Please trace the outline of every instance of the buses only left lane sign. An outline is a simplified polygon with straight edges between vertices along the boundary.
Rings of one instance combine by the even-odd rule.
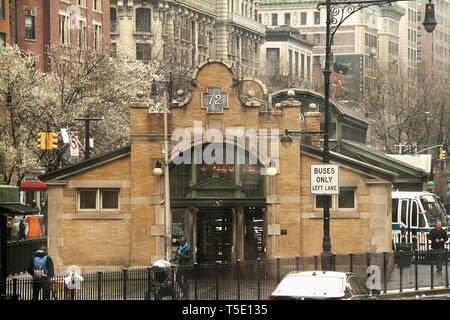
[[[311,187],[311,194],[320,195],[339,195],[339,165],[323,164],[311,164],[311,179],[310,183]]]

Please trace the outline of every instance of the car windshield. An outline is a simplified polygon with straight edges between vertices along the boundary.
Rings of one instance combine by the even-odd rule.
[[[294,275],[283,279],[274,292],[272,296],[311,297],[339,297],[344,295],[344,279],[339,277],[312,275]]]
[[[447,217],[443,207],[435,195],[425,195],[420,197],[421,202],[425,212],[430,227],[435,227],[436,221],[440,219],[443,228],[448,226]]]

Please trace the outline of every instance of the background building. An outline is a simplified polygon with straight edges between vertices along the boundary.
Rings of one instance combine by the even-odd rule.
[[[59,45],[82,49],[89,47],[99,49],[103,47],[109,47],[109,0],[57,0],[53,1],[39,0],[17,0],[13,2],[14,6],[13,27],[14,42],[18,44],[21,49],[32,52],[37,58],[37,65],[43,70],[48,70],[47,55],[47,50],[50,45]]]
[[[347,92],[352,92],[357,95],[362,93],[367,79],[376,68],[380,57],[380,46],[389,47],[389,41],[398,43],[391,38],[397,36],[396,25],[402,13],[394,3],[393,8],[389,10],[375,6],[366,8],[350,16],[340,27],[333,40],[332,50],[334,62],[347,67],[347,72],[345,76]],[[259,9],[259,18],[262,23],[270,28],[280,25],[287,25],[299,29],[301,38],[313,44],[313,65],[323,69],[325,57],[326,9],[317,10],[317,2],[289,2],[278,0],[262,0]],[[385,18],[391,21],[387,27],[392,29],[385,32],[382,27],[385,22]],[[386,37],[386,32],[391,33],[393,37]],[[381,45],[380,41],[387,42]]]
[[[400,67],[402,72],[407,72],[408,75],[417,75],[417,44],[418,22],[418,12],[419,8],[417,3],[414,1],[407,1],[405,2],[397,2],[405,11],[405,15],[400,20],[399,26],[400,36],[399,49]]]
[[[192,67],[208,58],[223,59],[233,63],[239,70],[242,75],[255,75],[259,67],[259,52],[265,36],[265,27],[256,21],[257,13],[255,1],[243,0],[230,1],[226,0],[209,1],[205,0],[186,0],[174,2],[140,0],[136,1],[118,0],[111,0],[111,45],[114,53],[124,55],[130,59],[147,60],[158,58],[164,58],[165,62],[172,61],[187,67]]]
[[[450,4],[448,0],[434,0],[436,19],[438,23],[434,31],[431,33],[426,32],[422,24],[425,17],[425,1],[418,1],[417,16],[418,25],[417,26],[417,63],[418,67],[438,69],[448,73],[450,69]]]
[[[1,47],[6,43],[10,43],[10,28],[9,9],[9,5],[8,0],[0,0],[0,50],[2,50]]]
[[[312,82],[312,44],[301,38],[301,34],[297,29],[287,26],[281,26],[267,29],[266,42],[262,45],[261,52],[261,60],[265,65],[266,74],[261,77],[266,78],[269,83],[279,84],[280,87],[286,87],[291,86],[307,88]]]

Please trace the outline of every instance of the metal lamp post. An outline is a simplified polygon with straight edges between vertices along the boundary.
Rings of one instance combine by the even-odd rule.
[[[164,210],[165,232],[165,255],[167,260],[170,260],[172,253],[172,217],[170,211],[170,199],[169,162],[168,135],[167,100],[167,92],[169,92],[169,99],[172,100],[172,75],[170,75],[170,81],[157,81],[159,82],[166,83],[166,90],[163,91],[163,102],[164,124]],[[151,97],[156,98],[157,94],[157,86],[154,80],[151,87]],[[156,168],[160,169],[161,165],[158,160]],[[157,170],[157,174],[163,171]]]

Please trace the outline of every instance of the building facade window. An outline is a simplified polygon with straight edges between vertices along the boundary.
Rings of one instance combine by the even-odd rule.
[[[87,27],[86,20],[84,19],[78,18],[77,23],[78,23],[77,36],[77,40],[79,49],[86,49],[87,41]]]
[[[140,8],[136,9],[136,32],[145,32],[150,33],[151,31],[151,10],[146,8]]]
[[[291,17],[290,13],[285,13],[284,20],[285,20],[284,24],[286,25],[290,25],[291,23]]]
[[[136,46],[136,59],[138,60],[145,61],[149,61],[151,58],[151,44],[139,43],[137,43]]]
[[[120,189],[78,189],[77,192],[77,212],[89,211],[90,212],[94,211],[98,212],[105,211],[119,211],[120,207]]]
[[[329,208],[332,210],[347,210],[351,209],[352,210],[356,209],[356,188],[340,188],[339,195],[333,195],[330,197]],[[325,197],[318,195],[314,197],[314,209],[318,210],[324,208],[324,202]]]
[[[314,24],[320,24],[320,12],[314,12]]]
[[[26,10],[25,15],[25,38],[31,40],[35,40],[35,18],[36,12],[33,10]]]
[[[77,0],[77,2],[78,6],[82,7],[86,7],[86,0]]]
[[[2,52],[4,47],[6,43],[6,34],[1,32],[0,33],[0,53]]]
[[[306,12],[302,12],[301,11],[300,16],[301,25],[306,25],[307,23],[307,14]]]
[[[69,45],[70,41],[69,22],[69,15],[68,15],[64,13],[60,12],[59,17],[59,30],[60,44],[63,45]]]
[[[97,12],[101,12],[102,11],[101,8],[102,5],[101,0],[93,0],[93,10]]]
[[[314,34],[314,45],[320,45],[320,34]]]
[[[0,0],[0,19],[5,19],[5,0]]]
[[[272,26],[277,26],[278,24],[278,14],[274,13],[276,14],[272,14]]]
[[[118,31],[117,24],[117,12],[115,8],[110,8],[110,32],[112,33],[116,33]]]
[[[100,49],[102,42],[102,27],[101,23],[95,22],[93,22],[93,46],[95,50],[96,50]]]
[[[373,35],[369,33],[365,33],[365,45],[370,47],[377,48],[377,36]]]

